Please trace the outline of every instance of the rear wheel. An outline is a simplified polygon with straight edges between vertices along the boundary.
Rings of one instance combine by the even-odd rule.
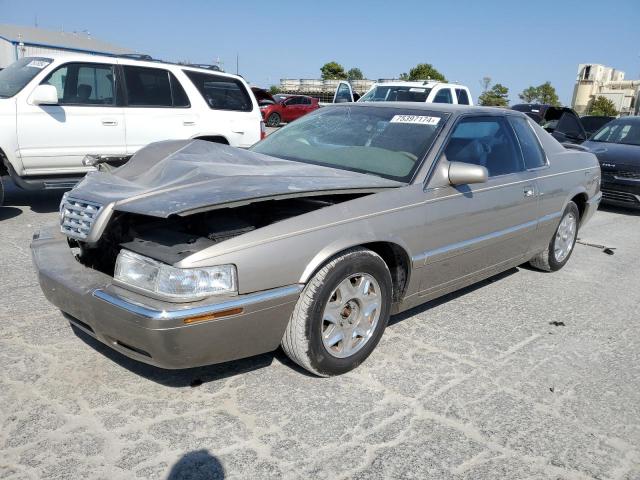
[[[273,113],[268,116],[266,124],[270,127],[277,127],[279,126],[281,122],[281,118],[279,114],[277,113]]]
[[[545,250],[530,260],[530,264],[536,268],[545,271],[556,271],[562,268],[568,261],[574,248],[576,242],[580,216],[578,207],[574,202],[570,201],[566,207],[556,231],[549,244]]]
[[[294,362],[313,373],[322,376],[338,375],[354,369],[369,356],[377,344],[387,324],[390,311],[392,285],[390,273],[383,259],[372,251],[362,248],[356,248],[342,253],[324,266],[309,282],[299,298],[282,340],[282,348]]]

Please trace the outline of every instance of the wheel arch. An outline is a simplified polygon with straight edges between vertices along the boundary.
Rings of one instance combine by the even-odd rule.
[[[306,267],[300,279],[300,283],[307,283],[326,263],[330,261],[336,256],[347,250],[359,247],[368,249],[378,254],[387,265],[391,274],[393,287],[392,301],[397,302],[402,299],[407,289],[411,275],[411,257],[406,247],[400,241],[386,240],[373,240],[367,241],[355,242],[338,246],[334,245],[324,249],[316,255]]]
[[[573,201],[577,205],[580,217],[579,220],[581,224],[585,214],[588,201],[588,196],[586,191],[575,194],[569,201]]]
[[[8,162],[8,159],[6,155],[2,149],[0,147],[0,176],[8,175],[9,173],[8,166],[7,168],[6,162]]]

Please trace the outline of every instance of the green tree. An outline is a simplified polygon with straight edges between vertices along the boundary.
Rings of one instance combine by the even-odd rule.
[[[540,103],[552,105],[556,106],[560,106],[560,102],[558,96],[554,87],[547,81],[538,87],[539,89],[539,99]]]
[[[281,88],[277,85],[271,85],[268,90],[270,94],[271,93],[273,95],[281,93]]]
[[[480,95],[478,102],[480,106],[485,106],[508,107],[508,88],[498,83],[497,83]]]
[[[599,96],[592,101],[588,111],[589,115],[616,116],[620,113],[615,109],[615,104],[609,99],[603,96]]]
[[[524,90],[519,95],[520,99],[527,103],[538,103],[559,106],[560,102],[558,96],[554,87],[548,81],[538,86],[531,86]]]
[[[347,75],[344,70],[344,67],[335,61],[332,61],[327,63],[321,67],[321,73],[322,79],[326,80],[335,79],[342,80],[347,79]]]
[[[444,75],[441,73],[430,64],[425,63],[421,63],[410,69],[409,73],[403,73],[399,76],[401,80],[433,80],[445,82],[447,81]]]
[[[353,68],[352,68],[347,72],[347,76],[348,80],[360,80],[364,79],[364,77],[363,73],[359,68],[355,67]]]
[[[537,101],[538,96],[539,92],[537,87],[530,86],[524,90],[519,94],[519,98],[526,103],[532,103],[536,101]]]

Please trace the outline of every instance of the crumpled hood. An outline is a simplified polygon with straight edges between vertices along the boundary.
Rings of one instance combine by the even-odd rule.
[[[284,160],[227,146],[199,140],[179,140],[153,143],[142,149],[131,158],[128,163],[110,173],[99,171],[88,174],[70,194],[75,197],[104,204],[115,202],[114,210],[168,218],[171,214],[189,214],[216,206],[231,206],[266,198],[298,196],[357,190],[362,191],[401,186],[402,183],[370,175]]]

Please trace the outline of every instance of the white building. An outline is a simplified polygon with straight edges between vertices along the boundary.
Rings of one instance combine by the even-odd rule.
[[[119,54],[134,53],[131,49],[115,46],[94,38],[87,32],[71,32],[45,30],[40,28],[11,25],[0,25],[0,69],[4,68],[18,59],[30,56],[40,56],[67,51],[94,54]]]
[[[640,80],[624,80],[625,73],[610,67],[598,64],[579,64],[578,72],[572,100],[572,106],[580,116],[586,114],[591,103],[597,96],[602,96],[612,101],[621,115],[629,115],[638,114],[640,87]]]

